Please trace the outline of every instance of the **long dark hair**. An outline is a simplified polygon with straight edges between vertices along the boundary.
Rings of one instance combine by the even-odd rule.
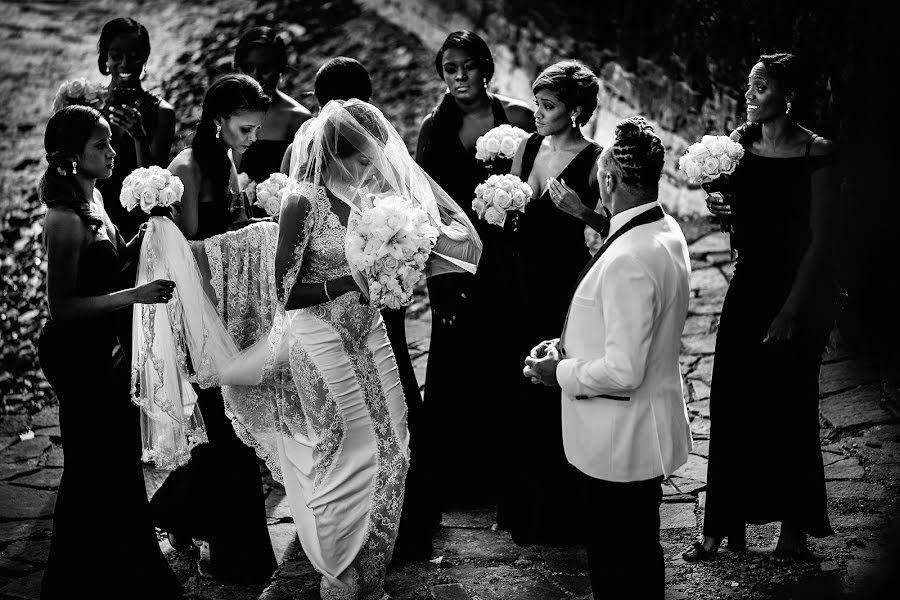
[[[109,75],[106,62],[107,63],[109,48],[114,38],[120,35],[127,34],[137,34],[143,55],[144,63],[149,57],[151,49],[149,35],[146,27],[130,17],[120,17],[107,22],[102,29],[98,43],[98,66],[102,75]]]
[[[263,91],[259,83],[251,77],[241,74],[228,74],[216,79],[207,91],[203,101],[201,118],[197,126],[196,133],[192,143],[193,154],[204,175],[209,178],[214,193],[225,193],[229,183],[231,163],[226,151],[216,137],[216,118],[226,118],[240,111],[267,111],[271,100]]]
[[[48,165],[39,183],[39,198],[49,208],[63,206],[75,211],[94,232],[103,224],[102,219],[90,212],[86,205],[92,198],[85,198],[82,189],[75,180],[73,164],[76,155],[83,152],[93,128],[103,117],[99,111],[91,107],[80,105],[71,105],[60,110],[52,115],[45,130],[44,144]]]
[[[274,28],[267,26],[258,26],[246,31],[239,40],[234,54],[233,66],[238,69],[254,47],[263,47],[273,50],[275,61],[274,66],[279,74],[284,73],[287,68],[288,58],[285,43]]]

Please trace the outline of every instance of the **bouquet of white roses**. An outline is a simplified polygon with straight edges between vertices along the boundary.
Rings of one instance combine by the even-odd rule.
[[[475,196],[472,202],[472,207],[478,217],[491,224],[503,227],[508,213],[514,211],[524,212],[525,208],[533,194],[532,188],[515,175],[508,174],[504,175],[492,175],[484,182],[475,187]]]
[[[126,177],[122,185],[120,196],[120,202],[129,212],[138,206],[149,215],[155,207],[167,208],[176,202],[180,201],[184,190],[184,186],[179,177],[175,176],[169,170],[155,166],[137,168]]]
[[[298,186],[297,181],[282,173],[273,173],[264,181],[255,185],[255,193],[256,199],[254,204],[262,208],[271,216],[279,216],[283,200]]]
[[[513,159],[522,140],[528,137],[528,133],[521,129],[507,124],[502,124],[490,130],[476,140],[476,159],[482,161],[491,161],[498,157]]]
[[[106,87],[101,84],[96,84],[88,81],[84,78],[78,78],[71,81],[67,80],[61,84],[57,92],[52,109],[54,113],[67,106],[74,105],[86,105],[101,110],[104,104],[104,99],[106,92]]]
[[[348,232],[344,242],[347,261],[367,279],[370,301],[374,306],[396,308],[411,304],[414,285],[421,279],[428,258],[439,234],[439,230],[431,225],[428,214],[407,200],[395,195],[378,197],[371,194],[364,200],[360,212],[353,212],[348,220]]]
[[[695,184],[705,184],[714,181],[722,175],[729,175],[733,173],[738,163],[744,155],[744,149],[742,145],[733,141],[727,136],[716,136],[704,135],[700,141],[689,146],[686,152],[679,160],[679,167],[687,176],[690,183]]]

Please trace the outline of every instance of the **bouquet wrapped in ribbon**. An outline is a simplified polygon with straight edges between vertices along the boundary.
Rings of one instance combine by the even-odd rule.
[[[90,106],[99,110],[102,110],[106,93],[106,87],[101,84],[96,84],[89,81],[84,78],[78,78],[71,81],[67,80],[61,84],[56,94],[52,108],[54,113],[69,105],[83,105]]]
[[[287,195],[297,188],[297,182],[286,175],[282,173],[274,173],[262,182],[255,185],[255,205],[264,209],[269,216],[277,217],[280,213],[282,202]]]
[[[522,140],[527,138],[529,134],[520,128],[507,124],[503,124],[493,128],[476,140],[476,159],[485,162],[492,161],[499,157],[505,159],[513,159]]]
[[[475,197],[472,202],[472,207],[478,217],[493,225],[504,226],[508,213],[523,212],[531,199],[533,192],[532,188],[515,175],[508,174],[504,175],[492,175],[484,182],[475,187]]]
[[[370,195],[363,202],[361,210],[353,212],[348,220],[348,231],[345,241],[345,252],[349,264],[366,278],[370,302],[379,307],[399,308],[411,304],[414,287],[423,276],[426,263],[440,233],[438,229],[431,225],[428,214],[410,202],[396,195],[380,197]]]

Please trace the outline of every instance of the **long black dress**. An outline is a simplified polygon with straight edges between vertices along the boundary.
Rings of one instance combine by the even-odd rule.
[[[206,541],[209,545],[211,569],[216,578],[242,581],[266,581],[277,566],[268,532],[259,463],[254,451],[238,438],[224,410],[224,402],[220,388],[203,389],[195,386],[198,397],[198,404],[206,426],[209,442],[195,447],[190,462],[171,473],[150,500],[155,524],[165,531]],[[228,231],[240,202],[233,193],[220,200],[198,204],[198,228],[195,239],[204,239]]]
[[[475,149],[467,150],[458,137],[462,116],[452,97],[448,93],[433,114],[431,139],[423,150],[422,167],[469,216],[483,242],[483,250],[476,274],[448,274],[428,279],[428,289],[432,312],[432,328],[425,386],[425,407],[431,444],[435,454],[435,484],[443,509],[496,501],[498,472],[502,466],[499,460],[498,428],[504,427],[502,407],[509,393],[492,373],[510,372],[521,361],[511,350],[510,340],[515,325],[502,301],[509,298],[513,279],[507,268],[510,262],[509,247],[501,228],[478,219],[471,207],[475,187],[491,174],[508,173],[512,161],[503,161],[491,167],[475,159]],[[495,127],[509,122],[500,100],[491,96]],[[484,361],[478,377],[471,377],[471,361]]]
[[[578,534],[583,528],[578,505],[580,473],[566,459],[562,443],[560,393],[559,388],[533,384],[521,374],[524,358],[533,346],[544,340],[556,338],[560,335],[577,278],[591,257],[584,239],[585,223],[555,207],[547,190],[539,197],[530,202],[516,224],[508,223],[506,232],[513,241],[515,267],[522,313],[518,320],[520,328],[516,343],[517,368],[514,381],[515,404],[508,413],[505,440],[502,446],[505,453],[504,484],[498,508],[498,525],[511,533],[515,542],[521,545],[539,544],[550,545],[574,544],[580,541]],[[598,199],[598,190],[589,187],[590,175],[602,150],[601,145],[591,142],[574,157],[558,176],[577,193],[583,204],[594,210]],[[521,179],[527,181],[544,137],[534,133],[527,139],[523,158]]]
[[[833,295],[830,277],[824,275],[797,315],[795,337],[789,342],[763,343],[769,327],[789,294],[810,239],[810,173],[829,164],[831,157],[809,157],[810,140],[804,157],[770,158],[746,152],[730,181],[738,256],[719,322],[710,399],[711,432],[704,534],[721,538],[743,529],[744,524],[791,520],[815,537],[831,534],[819,437],[818,380],[821,357],[831,325]],[[751,442],[764,429],[768,441],[764,445]],[[748,486],[747,481],[766,481],[763,487]]]
[[[149,218],[144,211],[136,209],[129,212],[122,206],[119,198],[124,179],[138,166],[134,145],[134,140],[119,128],[113,128],[112,146],[116,153],[114,170],[110,178],[98,180],[95,187],[103,194],[105,211],[127,241],[137,233],[139,226]],[[159,106],[162,99],[158,96],[142,89],[137,104],[145,131],[152,137],[156,133]]]
[[[59,401],[60,421],[65,463],[56,501],[52,540],[41,592],[42,599],[127,597],[145,599],[181,598],[181,587],[160,550],[148,506],[141,462],[139,410],[130,400],[130,367],[118,347],[114,312],[102,316],[70,322],[47,321],[38,343],[40,364]],[[96,239],[83,250],[77,270],[76,295],[85,297],[105,295],[123,288],[119,284],[124,242],[119,234],[115,239]],[[117,578],[128,583],[127,591],[101,581],[106,572],[115,573]],[[102,561],[98,562],[97,551],[103,552]]]

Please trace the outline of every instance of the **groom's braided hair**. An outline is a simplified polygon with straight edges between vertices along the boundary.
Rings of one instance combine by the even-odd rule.
[[[635,116],[623,120],[618,123],[615,130],[615,138],[609,149],[620,179],[627,185],[643,187],[654,187],[658,185],[664,162],[665,150],[661,140],[643,116]]]

